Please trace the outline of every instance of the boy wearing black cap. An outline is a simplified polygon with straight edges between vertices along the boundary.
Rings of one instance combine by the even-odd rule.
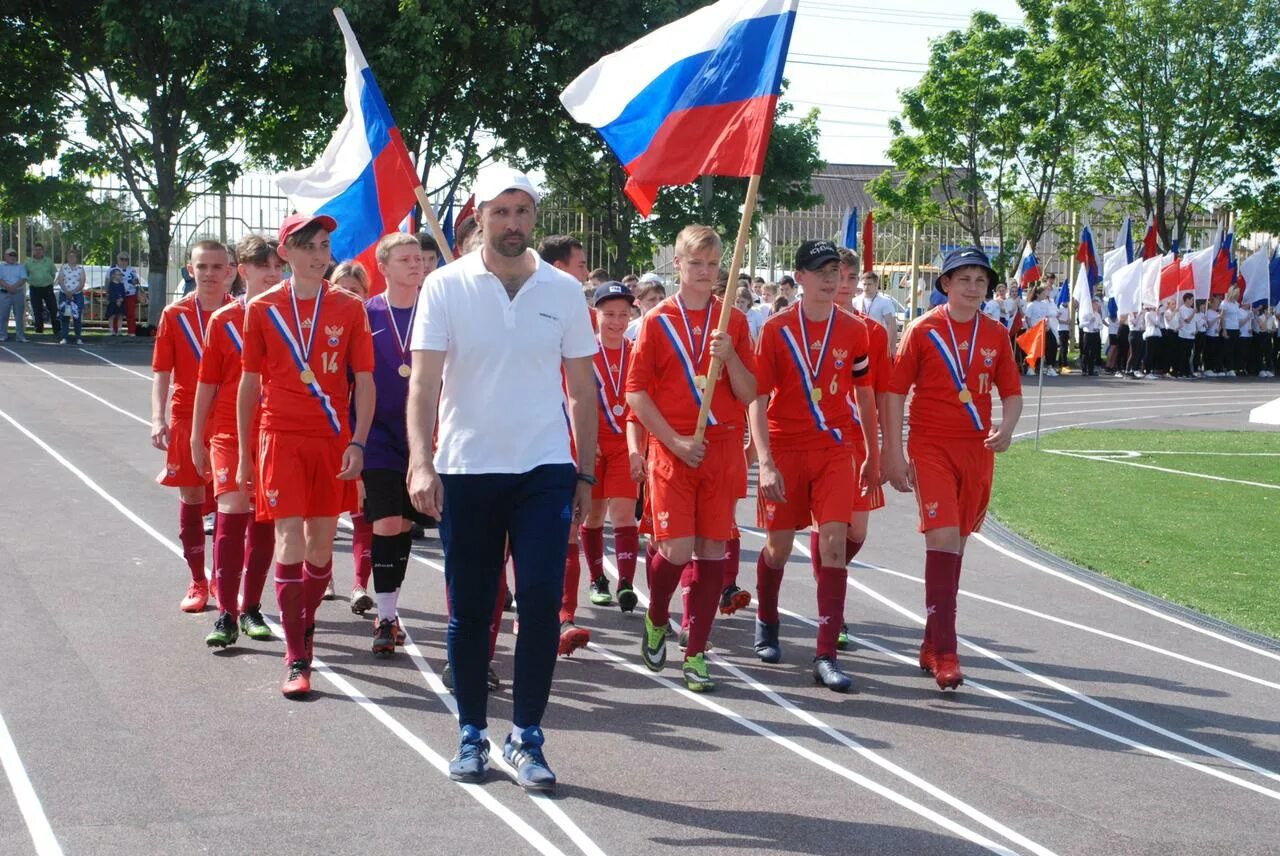
[[[622,612],[632,612],[638,602],[633,586],[639,542],[635,508],[639,487],[632,477],[625,429],[631,412],[626,400],[625,387],[632,349],[624,336],[635,300],[630,288],[620,282],[609,281],[596,288],[593,301],[597,323],[599,350],[594,359],[594,369],[598,388],[598,435],[591,509],[580,529],[580,539],[591,576],[592,603],[608,605],[611,600],[603,566],[604,550],[604,521],[607,515],[613,527],[615,552],[619,575],[618,602]],[[562,619],[573,620],[572,608],[576,606],[576,578],[572,597],[567,576]]]
[[[967,536],[981,528],[990,495],[995,453],[1007,450],[1022,409],[1021,383],[1006,329],[978,311],[995,283],[995,273],[981,248],[967,246],[948,254],[936,286],[947,302],[924,315],[909,327],[902,341],[886,400],[887,426],[881,460],[885,475],[899,492],[915,490],[926,547],[925,579],[927,618],[919,659],[921,670],[932,672],[940,689],[953,689],[964,682],[956,651],[956,604],[961,564]],[[902,455],[903,405],[909,392],[912,396],[907,456]],[[991,424],[992,386],[999,391],[1003,407],[1000,426]]]
[[[757,565],[759,601],[754,649],[764,662],[780,661],[778,598],[784,567],[790,556],[796,531],[814,525],[818,533],[816,572],[819,624],[813,678],[834,691],[847,692],[853,684],[835,662],[847,588],[847,534],[857,494],[879,484],[874,391],[871,385],[868,332],[865,323],[833,305],[840,279],[840,257],[832,242],[806,240],[796,253],[796,275],[803,290],[798,304],[772,316],[762,330],[756,356],[757,397],[750,409],[752,439],[760,462],[758,522],[768,535]],[[859,464],[860,489],[855,487],[854,433],[861,432],[864,448],[871,452]],[[861,426],[847,401],[856,396]]]

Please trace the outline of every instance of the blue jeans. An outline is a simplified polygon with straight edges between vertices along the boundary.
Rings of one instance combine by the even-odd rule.
[[[8,318],[11,312],[14,318],[17,339],[24,338],[26,286],[13,293],[0,289],[0,339],[7,338]]]
[[[445,575],[451,613],[447,635],[447,644],[461,726],[487,727],[487,669],[489,661],[489,630],[504,565],[508,538],[515,569],[515,593],[520,627],[515,649],[513,723],[525,728],[540,725],[549,698],[559,639],[559,615],[576,472],[572,464],[543,465],[526,473],[506,474],[441,475],[445,501],[439,528],[445,556]]]
[[[72,339],[71,330],[74,324],[74,338],[79,339],[82,334],[82,318],[84,310],[85,301],[83,292],[70,296],[60,293],[61,300],[59,307],[62,323],[63,338]],[[66,303],[73,303],[78,308],[73,319],[63,314],[63,308]]]

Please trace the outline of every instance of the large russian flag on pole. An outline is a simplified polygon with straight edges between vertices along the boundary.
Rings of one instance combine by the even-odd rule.
[[[619,51],[602,58],[576,78],[563,92],[560,99],[575,120],[595,127],[619,159],[629,178],[625,191],[642,215],[648,216],[660,187],[690,183],[702,175],[748,176],[762,173],[798,0],[721,0],[648,34]]]
[[[342,9],[334,9],[346,46],[344,101],[347,112],[318,162],[310,168],[275,175],[277,183],[301,214],[330,214],[339,224],[330,240],[335,261],[354,259],[365,265],[374,294],[385,288],[373,253],[379,238],[396,230],[417,202],[418,176],[402,138]]]

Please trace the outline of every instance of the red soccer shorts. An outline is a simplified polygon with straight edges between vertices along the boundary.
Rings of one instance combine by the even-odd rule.
[[[210,467],[212,471],[213,492],[215,497],[237,492],[241,489],[236,479],[239,459],[238,450],[238,439],[235,434],[221,433],[210,438]]]
[[[255,511],[259,520],[276,520],[294,517],[314,518],[336,517],[344,511],[357,507],[357,481],[337,479],[347,443],[345,437],[314,437],[281,432],[262,431],[260,437],[258,469],[259,476],[255,489]]]
[[[981,528],[990,497],[994,470],[994,453],[982,446],[982,438],[970,440],[925,438],[912,434],[908,440],[907,451],[915,482],[915,489],[919,510],[921,532],[939,528],[958,527],[962,538]]]
[[[769,531],[797,530],[830,522],[847,523],[852,515],[856,490],[852,456],[846,446],[832,446],[821,450],[805,449],[774,451],[774,460],[784,484],[786,502],[774,503],[758,495],[757,524]]]
[[[634,501],[638,496],[638,485],[630,476],[630,456],[625,442],[618,444],[602,445],[596,463],[594,475],[597,481],[592,490],[592,498],[596,500],[603,499],[625,498]]]
[[[192,424],[191,418],[175,417],[170,420],[165,470],[157,476],[156,481],[163,486],[172,487],[195,487],[207,484],[206,480],[197,473],[191,457],[190,444]]]
[[[659,541],[690,537],[699,537],[716,541],[726,541],[732,537],[737,497],[746,465],[739,436],[709,437],[705,457],[698,468],[690,468],[655,439],[651,439],[648,462],[654,538]]]
[[[857,441],[853,446],[852,464],[853,480],[853,510],[854,514],[873,511],[883,507],[885,503],[883,488],[879,485],[873,485],[869,491],[863,492],[860,479],[861,469],[866,460],[865,445],[859,433]]]

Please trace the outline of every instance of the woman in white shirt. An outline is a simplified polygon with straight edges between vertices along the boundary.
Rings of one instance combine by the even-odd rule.
[[[1069,302],[1057,304],[1058,346],[1058,358],[1057,363],[1060,369],[1067,369],[1069,365],[1069,344],[1071,327]]]
[[[1223,361],[1224,373],[1229,376],[1240,373],[1242,367],[1240,339],[1243,314],[1239,305],[1239,289],[1233,285],[1228,291],[1221,308],[1224,343],[1224,356]]]
[[[1121,367],[1126,369],[1129,376],[1136,379],[1145,376],[1143,370],[1143,362],[1145,355],[1145,345],[1144,341],[1145,323],[1144,313],[1139,311],[1127,315],[1129,344],[1127,365]]]
[[[1194,318],[1195,335],[1192,356],[1191,370],[1194,377],[1202,377],[1206,368],[1205,357],[1206,335],[1207,325],[1206,314],[1203,301],[1196,306]]]
[[[1193,292],[1187,292],[1182,295],[1181,305],[1175,310],[1176,333],[1177,339],[1176,348],[1176,358],[1173,368],[1173,376],[1178,377],[1190,377],[1192,373],[1191,357],[1195,338],[1195,320],[1194,297]]]
[[[1178,307],[1176,298],[1171,297],[1162,301],[1160,308],[1163,320],[1163,327],[1161,351],[1162,361],[1161,367],[1168,377],[1177,377],[1175,370],[1177,365],[1179,349],[1178,338]]]
[[[1083,374],[1087,376],[1097,376],[1097,366],[1101,356],[1101,347],[1102,311],[1101,302],[1095,297],[1090,307],[1081,307],[1081,313],[1079,318],[1082,334],[1081,367]]]
[[[59,312],[63,319],[61,344],[68,344],[68,341],[74,339],[75,344],[83,344],[82,335],[82,319],[84,307],[85,270],[79,263],[78,252],[70,248],[66,254],[66,261],[60,269],[55,280],[59,299]],[[74,324],[74,337],[69,335],[72,324]]]
[[[1222,361],[1222,314],[1220,310],[1221,298],[1214,294],[1207,302],[1204,314],[1205,327],[1204,364],[1206,377],[1215,378],[1221,376],[1223,372]]]
[[[1251,307],[1242,304],[1238,310],[1239,322],[1238,357],[1236,372],[1238,376],[1253,376],[1257,370],[1254,364],[1255,354],[1254,343],[1255,320]]]
[[[1162,346],[1163,342],[1164,316],[1162,311],[1153,306],[1144,307],[1143,317],[1144,323],[1144,371],[1147,376],[1156,377],[1163,377],[1165,359]]]

